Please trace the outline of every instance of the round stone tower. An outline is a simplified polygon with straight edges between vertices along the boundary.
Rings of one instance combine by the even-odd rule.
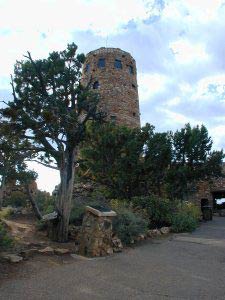
[[[107,119],[120,125],[125,125],[132,128],[140,127],[139,99],[138,98],[137,73],[135,60],[133,58],[129,53],[117,48],[108,48],[102,47],[87,54],[85,63],[83,67],[82,76],[82,84],[90,84],[92,89],[96,90],[100,96],[99,109],[107,113]]]

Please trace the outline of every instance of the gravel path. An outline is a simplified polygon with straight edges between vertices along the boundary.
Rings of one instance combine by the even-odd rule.
[[[44,262],[38,258],[21,266],[21,270],[16,277],[2,282],[0,289],[0,300],[22,299],[32,300],[41,299],[68,300],[85,299],[98,300],[102,299],[107,300],[141,299],[197,299],[225,299],[225,218],[215,217],[213,221],[204,224],[192,234],[184,234],[172,235],[168,237],[147,242],[137,247],[127,250],[120,254],[105,258],[91,259],[72,258],[58,261],[46,257]]]

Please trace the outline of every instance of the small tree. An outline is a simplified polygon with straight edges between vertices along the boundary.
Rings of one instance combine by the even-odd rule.
[[[142,130],[147,133],[145,144],[144,163],[143,167],[145,176],[145,184],[146,182],[148,192],[151,192],[161,197],[161,191],[169,167],[171,163],[172,155],[172,147],[171,134],[170,132],[166,133],[160,133],[154,132],[154,127],[147,124]]]
[[[26,168],[26,165],[23,160],[33,157],[33,151],[30,144],[27,140],[23,138],[21,139],[12,132],[11,132],[10,128],[6,122],[2,121],[0,123],[0,210],[2,206],[5,190],[8,183],[17,181],[21,175],[22,172],[25,172]]]
[[[184,128],[175,132],[173,136],[173,157],[171,167],[168,171],[167,176],[167,185],[169,193],[172,198],[177,198],[184,199],[189,192],[189,188],[198,180],[222,175],[222,160],[224,157],[223,151],[211,151],[212,145],[213,143],[211,137],[209,137],[207,129],[204,125],[191,128],[190,124],[186,124]]]
[[[9,124],[13,132],[18,136],[27,139],[32,145],[33,151],[37,154],[36,159],[43,164],[52,168],[59,170],[61,180],[57,205],[58,214],[59,214],[58,222],[53,231],[52,239],[62,242],[68,240],[68,229],[74,180],[75,169],[77,162],[76,158],[79,144],[84,139],[86,122],[91,119],[97,119],[101,117],[101,113],[97,113],[97,105],[98,99],[97,95],[90,92],[89,87],[84,87],[80,84],[81,72],[81,68],[85,58],[84,55],[76,55],[77,47],[75,44],[70,44],[65,51],[49,53],[48,58],[34,61],[29,51],[25,61],[18,61],[15,66],[14,75],[12,79],[13,101],[9,101],[6,108],[1,109],[1,114]]]
[[[130,198],[135,195],[139,194],[140,180],[142,165],[140,158],[143,152],[143,147],[144,141],[140,129],[130,129],[126,127],[116,125],[112,123],[107,123],[105,124],[90,126],[86,140],[82,149],[81,154],[83,161],[81,165],[84,174],[94,180],[108,187],[113,197],[124,198]]]

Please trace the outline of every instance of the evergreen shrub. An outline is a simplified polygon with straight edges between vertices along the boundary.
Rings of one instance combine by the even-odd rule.
[[[131,210],[127,208],[117,209],[117,216],[114,218],[113,223],[113,230],[116,235],[121,239],[122,243],[127,245],[132,243],[135,237],[136,237],[141,234],[144,234],[147,230],[147,225],[148,225],[147,221],[140,216],[136,214]]]
[[[12,247],[12,240],[8,235],[5,229],[3,224],[0,221],[0,251],[3,250],[4,250],[10,247],[11,245]]]
[[[143,197],[136,197],[132,198],[132,204],[134,208],[134,209],[138,209],[144,211],[144,214],[147,215],[149,223],[149,228],[153,228],[165,226],[170,226],[171,224],[173,214],[176,208],[176,203],[164,198],[160,198],[156,196],[147,196]]]

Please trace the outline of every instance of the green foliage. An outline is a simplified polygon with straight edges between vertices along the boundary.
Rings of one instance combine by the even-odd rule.
[[[194,217],[183,211],[180,211],[175,214],[172,219],[172,231],[175,232],[190,232],[194,231],[197,227],[198,226],[198,222]]]
[[[47,192],[38,190],[35,196],[35,199],[39,208],[42,213],[43,214],[47,214],[53,212],[55,209],[55,200],[53,196],[52,196]]]
[[[13,191],[9,197],[4,200],[4,205],[6,206],[19,207],[25,207],[27,203],[27,195],[21,191]]]
[[[81,226],[82,224],[83,217],[85,212],[85,205],[76,205],[76,206],[72,208],[70,216],[70,224],[72,224],[76,226]]]
[[[212,142],[211,137],[208,136],[208,131],[204,125],[193,127],[190,126],[190,124],[186,124],[184,128],[175,132],[173,136],[173,158],[166,176],[167,191],[170,198],[175,198],[183,200],[190,191],[189,190],[190,185],[196,181],[203,178],[206,179],[215,176],[220,176],[222,171],[222,160],[224,156],[223,151],[216,151],[210,152],[212,147]]]
[[[11,247],[13,242],[12,240],[8,235],[2,223],[0,221],[0,251],[3,250],[4,250],[10,247],[10,245]]]
[[[143,151],[143,139],[139,129],[131,129],[121,126],[117,126],[112,123],[108,123],[104,124],[90,125],[87,137],[81,152],[82,161],[81,165],[82,171],[83,169],[82,175],[86,174],[94,180],[108,187],[111,192],[111,196],[122,198],[129,198],[138,192],[139,184],[140,183],[138,179],[141,172],[141,162],[140,157]]]
[[[162,185],[166,176],[167,170],[171,162],[172,156],[172,145],[171,134],[170,132],[166,133],[154,133],[154,127],[148,124],[141,129],[146,135],[144,151],[143,175],[143,179],[147,188],[147,193],[150,192],[156,194],[161,195],[161,191]]]
[[[33,156],[41,162],[59,170],[61,179],[57,207],[62,217],[59,220],[61,226],[56,226],[52,232],[52,238],[62,242],[67,240],[68,225],[75,170],[77,163],[77,150],[80,143],[85,137],[86,125],[88,120],[97,121],[102,120],[102,113],[97,111],[98,95],[89,88],[90,82],[85,85],[81,85],[81,72],[85,57],[81,54],[77,55],[77,47],[73,42],[63,51],[50,53],[47,58],[34,60],[28,51],[25,61],[17,61],[14,68],[14,75],[11,83],[12,87],[13,101],[8,101],[7,107],[0,109],[0,115],[7,124],[9,129],[12,134],[20,138],[25,138],[30,144]]]
[[[193,217],[194,219],[199,220],[201,219],[201,213],[202,215],[200,208],[196,205],[192,203],[188,202],[181,204],[179,204],[178,209],[179,210],[184,212]]]
[[[0,211],[0,220],[2,219],[6,219],[12,215],[13,213],[13,209],[9,207],[5,207],[7,208],[2,208]]]
[[[132,199],[132,203],[134,208],[144,210],[146,215],[147,215],[149,222],[149,227],[152,228],[166,226],[170,225],[171,223],[173,213],[176,206],[176,203],[169,200],[168,199],[160,198],[156,196],[147,196],[145,197],[136,197]]]
[[[113,230],[121,240],[124,244],[131,244],[135,237],[136,237],[141,234],[145,233],[147,229],[147,222],[138,215],[136,214],[131,210],[124,208],[116,211],[118,215],[114,218],[113,223]]]
[[[201,212],[199,208],[195,205],[191,203],[183,203],[178,206],[177,211],[173,216],[172,221],[172,230],[175,232],[191,232],[195,230],[201,217]]]
[[[39,231],[45,231],[47,228],[48,227],[47,222],[40,220],[39,219],[36,223],[36,229]]]

